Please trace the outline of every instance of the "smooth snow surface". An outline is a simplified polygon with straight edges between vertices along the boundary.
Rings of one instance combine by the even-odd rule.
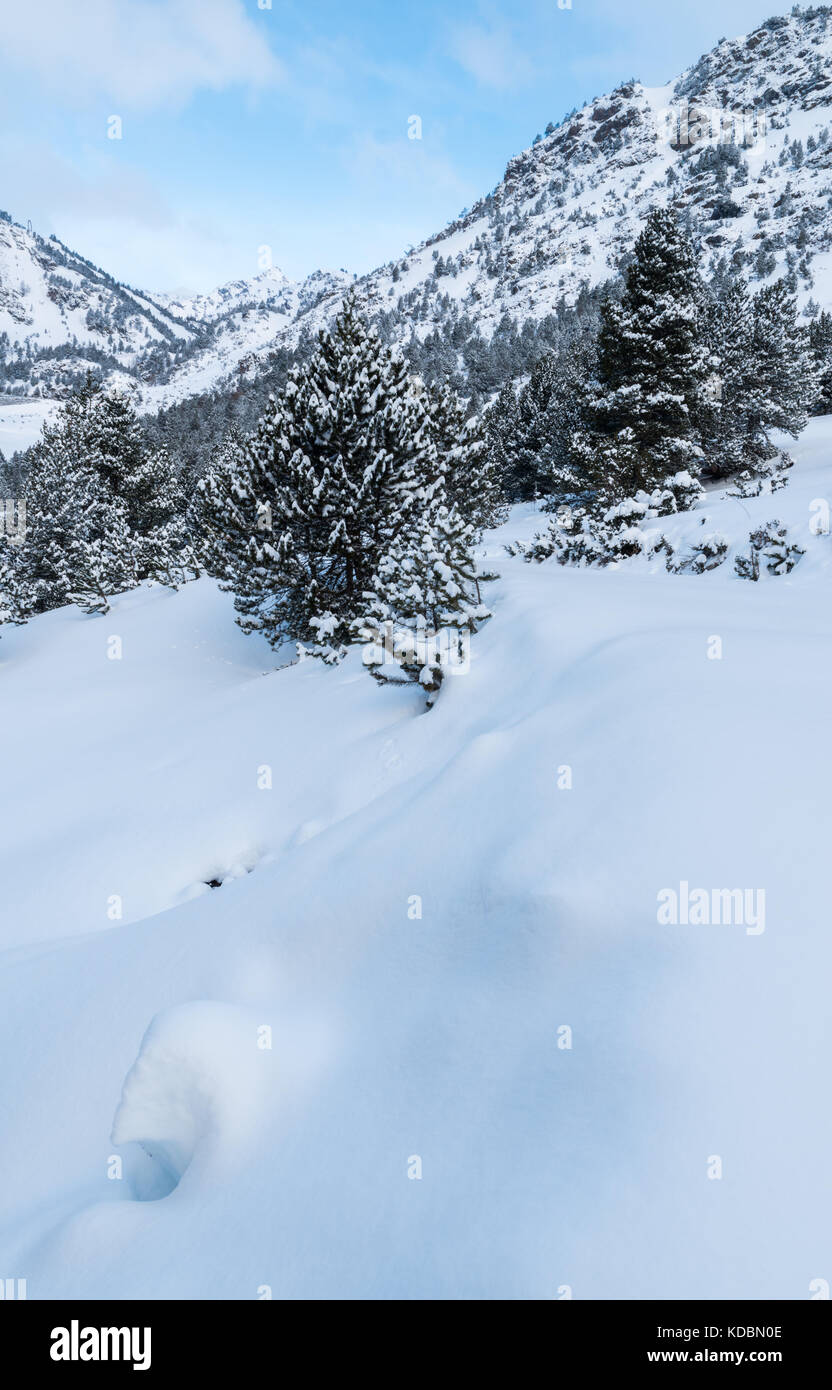
[[[123,596],[103,619],[67,609],[2,632],[0,662],[5,718],[0,1048],[2,1055],[0,1274],[27,1279],[29,1297],[255,1298],[267,1284],[275,1297],[552,1298],[567,1284],[576,1298],[808,1298],[811,1280],[830,1276],[832,1129],[829,1119],[829,714],[832,536],[811,534],[812,503],[832,498],[832,419],[807,430],[787,490],[744,503],[712,493],[699,510],[664,524],[669,535],[719,531],[742,550],[751,526],[778,517],[807,552],[790,576],[742,582],[729,562],[703,577],[676,577],[645,561],[598,572],[528,564],[500,553],[506,538],[531,535],[547,518],[524,508],[485,547],[501,577],[485,591],[495,616],[474,640],[470,673],[449,678],[430,714],[416,689],[378,689],[354,654],[335,671],[310,661],[276,671],[273,653],[235,628],[230,600],[204,580],[173,594],[156,586]],[[659,925],[656,895],[685,881],[693,887],[765,889],[765,932],[750,936],[742,925]]]

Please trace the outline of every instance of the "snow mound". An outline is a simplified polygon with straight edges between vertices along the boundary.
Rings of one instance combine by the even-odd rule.
[[[138,1057],[127,1076],[113,1125],[112,1140],[117,1147],[126,1146],[125,1172],[135,1196],[146,1201],[169,1195],[197,1158],[210,1167],[230,1158],[252,1132],[261,1104],[268,1057],[268,1033],[251,1011],[220,1002],[200,1001],[177,1005],[156,1015],[144,1036]]]

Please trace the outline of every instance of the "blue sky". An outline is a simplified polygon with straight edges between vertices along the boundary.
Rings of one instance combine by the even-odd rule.
[[[633,75],[654,86],[673,78],[720,38],[746,32],[772,13],[788,12],[774,0],[699,0],[690,8],[667,0],[503,0],[273,0],[193,0],[42,0],[28,5],[0,0],[0,206],[47,235],[50,231],[127,283],[150,289],[192,293],[258,271],[258,248],[269,246],[274,263],[295,279],[319,267],[364,272],[435,231],[500,180],[508,159],[565,112]],[[408,117],[421,117],[422,140],[408,139]],[[122,139],[107,138],[110,117],[122,119]]]

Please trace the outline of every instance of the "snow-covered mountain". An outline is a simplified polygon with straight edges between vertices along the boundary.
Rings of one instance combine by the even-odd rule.
[[[20,381],[30,393],[49,394],[80,364],[103,357],[130,372],[153,346],[186,344],[194,333],[159,302],[119,283],[53,237],[45,238],[12,222],[6,214],[0,214],[0,355],[6,389]]]
[[[722,42],[673,82],[653,89],[632,80],[575,112],[510,161],[502,181],[463,216],[395,262],[388,263],[357,282],[371,312],[387,314],[391,335],[405,341],[467,317],[487,337],[507,313],[519,323],[546,317],[563,298],[572,303],[583,285],[595,286],[617,273],[651,207],[673,203],[701,236],[705,255],[714,266],[721,257],[737,256],[752,281],[794,270],[802,302],[832,303],[832,10],[827,7],[770,19],[751,34]],[[325,298],[305,319],[305,327],[319,327],[338,310],[337,296]],[[300,322],[294,321],[270,346],[295,344]],[[257,372],[257,358],[246,363],[248,372]]]
[[[377,269],[357,282],[371,312],[386,315],[389,334],[403,340],[468,320],[486,337],[507,313],[518,322],[543,319],[563,297],[573,301],[582,285],[595,285],[617,273],[650,206],[671,202],[690,219],[711,262],[734,255],[753,281],[792,269],[804,302],[832,303],[832,10],[825,6],[770,19],[749,35],[723,41],[672,83],[652,89],[632,80],[570,115],[510,161],[500,184],[457,220],[398,260]],[[276,348],[296,346],[301,334],[315,330],[335,316],[352,276],[319,272],[297,285],[274,269],[190,300],[139,296],[60,248],[5,222],[0,225],[0,328],[8,334],[7,359],[24,348],[92,346],[112,358],[107,370],[129,372],[146,411],[259,374]],[[46,363],[36,358],[5,378],[6,391],[49,396],[78,362]],[[9,410],[37,421],[46,407],[22,407],[18,399]],[[3,442],[10,415],[0,407],[0,449]],[[15,437],[22,438],[31,427],[24,420]]]
[[[123,285],[52,237],[46,239],[0,215],[0,449],[7,454],[34,441],[48,412],[78,384],[89,367],[102,371],[145,411],[208,390],[246,368],[253,355],[266,349],[322,302],[339,301],[352,277],[345,272],[317,272],[298,284],[273,268],[252,279],[234,281],[210,294],[187,299],[141,293]]]
[[[832,9],[769,20],[752,34],[722,43],[674,82],[652,89],[630,81],[571,115],[511,161],[499,186],[456,222],[391,268],[379,270],[365,281],[368,297],[381,307],[411,293],[449,296],[483,324],[495,325],[507,310],[520,320],[547,314],[563,293],[573,298],[582,282],[593,285],[613,275],[632,246],[648,208],[671,203],[691,217],[712,257],[743,250],[752,276],[759,251],[772,252],[781,271],[791,250],[795,261],[815,256],[812,272],[822,290],[832,264],[832,143]]]
[[[156,382],[141,389],[141,402],[146,410],[157,408],[224,384],[229,385],[243,373],[253,373],[276,345],[288,340],[296,344],[301,333],[334,316],[354,278],[345,271],[331,272],[317,271],[300,282],[291,281],[276,268],[251,279],[235,280],[209,295],[201,295],[189,300],[170,300],[160,297],[171,313],[178,315],[201,337],[197,349],[185,355],[181,364],[171,366]]]
[[[211,321],[245,307],[266,305],[276,303],[285,304],[293,289],[293,283],[277,268],[269,268],[253,279],[240,279],[229,282],[211,293],[182,298],[164,294],[158,296],[158,301],[179,319]]]

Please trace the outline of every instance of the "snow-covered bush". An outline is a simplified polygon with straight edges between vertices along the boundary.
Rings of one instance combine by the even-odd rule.
[[[705,491],[701,483],[687,470],[681,470],[666,479],[654,490],[650,497],[650,506],[653,515],[664,516],[691,509],[700,502],[705,495]]]
[[[674,551],[668,546],[669,552],[666,564],[668,572],[676,574],[699,574],[718,567],[726,558],[729,546],[727,540],[718,533],[711,533],[702,537],[682,551]]]
[[[651,494],[640,491],[609,508],[600,517],[585,508],[565,508],[544,533],[538,533],[530,543],[518,543],[505,547],[509,553],[537,563],[554,556],[559,564],[578,566],[606,565],[638,556],[650,557],[663,550],[672,555],[672,548],[659,530],[644,527],[645,522],[680,510],[700,499],[704,490],[689,473],[681,471],[667,480]]]
[[[749,534],[750,552],[746,555],[739,555],[734,559],[737,576],[755,581],[759,579],[761,567],[761,558],[766,561],[766,570],[772,575],[781,576],[790,572],[806,552],[798,544],[789,544],[787,527],[775,518]]]
[[[739,554],[735,558],[735,570],[738,576],[755,582],[759,579],[760,569],[758,552],[752,547],[748,555]]]
[[[551,522],[545,532],[537,533],[530,543],[518,542],[506,546],[507,553],[514,556],[520,556],[528,562],[541,562],[554,556],[559,564],[579,566],[609,563],[609,530],[603,522],[593,517],[584,508],[576,508],[561,516],[560,520]]]
[[[780,452],[767,461],[756,463],[753,469],[742,470],[735,478],[727,495],[743,499],[772,493],[787,485],[788,479],[785,474],[794,464],[794,460],[785,452]]]

